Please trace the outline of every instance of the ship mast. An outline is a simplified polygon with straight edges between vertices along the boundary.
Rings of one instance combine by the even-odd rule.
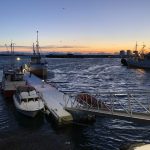
[[[15,62],[13,61],[15,61],[14,58],[15,60],[14,55],[14,43],[11,42],[11,46],[10,44],[11,50],[11,66],[13,67]]]
[[[144,48],[147,46],[143,43],[141,51],[141,58],[144,59]]]
[[[33,55],[36,55],[34,43],[33,44]]]
[[[36,48],[37,53],[40,57],[39,46],[38,36],[38,32],[37,30],[37,35]]]
[[[136,42],[135,51],[137,51],[137,45],[138,47],[137,42],[137,40]]]

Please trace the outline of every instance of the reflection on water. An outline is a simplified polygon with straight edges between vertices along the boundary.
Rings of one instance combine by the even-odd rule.
[[[32,119],[25,116],[17,112],[12,101],[4,100],[0,94],[0,142],[5,138],[5,142],[11,144],[8,142],[14,139],[19,142],[23,145],[24,149],[26,148],[25,143],[31,148],[29,145],[29,138],[33,146],[34,145],[38,146],[33,148],[37,149],[47,149],[53,145],[54,146],[52,149],[58,148],[65,149],[86,149],[93,150],[97,149],[108,150],[117,150],[121,144],[133,142],[150,142],[150,127],[149,123],[137,122],[130,120],[119,119],[108,117],[97,117],[96,122],[92,124],[79,124],[75,123],[69,126],[59,128],[55,126],[52,120],[48,118],[43,114],[39,114],[36,118]],[[123,91],[128,88],[137,89],[149,89],[150,85],[150,71],[146,71],[141,69],[130,69],[126,67],[121,66],[119,59],[109,59],[107,58],[95,59],[48,59],[49,81],[54,83],[57,88],[62,91],[72,91],[77,92],[86,91],[92,93],[104,91]],[[8,59],[1,57],[0,68],[2,68],[2,65],[8,63]],[[23,62],[27,62],[28,59],[23,59]],[[14,142],[14,144],[17,149],[17,142]],[[25,144],[18,139],[23,139]],[[5,144],[1,142],[0,146]],[[7,137],[14,137],[11,139]],[[121,98],[123,99],[123,95]]]
[[[14,114],[15,116],[15,118],[19,126],[23,127],[30,130],[36,130],[41,129],[39,128],[43,125],[44,121],[44,116],[42,115],[45,115],[41,113],[36,116],[35,118],[31,118],[21,114],[20,113],[16,111]]]

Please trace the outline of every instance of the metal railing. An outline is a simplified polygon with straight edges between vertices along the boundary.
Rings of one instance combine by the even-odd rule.
[[[73,108],[82,110],[83,109],[89,111],[87,110],[94,111],[100,111],[105,110],[111,112],[111,114],[112,114],[117,111],[123,112],[129,114],[127,115],[132,116],[133,113],[139,113],[150,114],[150,91],[146,90],[141,90],[136,89],[138,90],[133,90],[118,92],[102,92],[93,94],[87,93],[82,93],[76,94],[78,93],[70,94],[71,93],[64,94],[65,108],[68,108],[73,109]]]

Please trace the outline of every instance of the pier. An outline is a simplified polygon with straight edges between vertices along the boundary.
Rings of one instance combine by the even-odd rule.
[[[150,121],[150,101],[149,99],[150,95],[150,91],[146,91],[138,90],[135,91],[131,90],[124,92],[105,92],[97,93],[94,95],[87,94],[91,97],[85,98],[84,100],[80,99],[77,95],[80,93],[72,93],[64,92],[64,93],[60,91],[51,85],[45,82],[41,79],[32,74],[31,77],[28,72],[26,72],[24,77],[28,84],[35,87],[37,91],[38,91],[44,102],[46,110],[45,110],[48,114],[52,114],[52,115],[59,124],[65,124],[69,123],[73,121],[73,118],[70,112],[80,112],[100,116],[107,116],[125,118],[129,118],[133,119],[140,120]],[[90,98],[90,102],[89,104],[89,100]]]
[[[79,98],[80,97],[74,96],[66,97],[65,102],[65,109],[69,111],[74,111],[85,112],[90,114],[94,114],[98,116],[107,116],[125,118],[135,119],[137,120],[150,121],[150,91],[134,91],[130,90],[130,92],[104,92],[93,95],[90,95],[90,99],[89,97],[85,98],[84,100]],[[88,94],[86,93],[81,93],[84,94]],[[70,98],[73,97],[75,98]],[[97,96],[97,100],[96,98]]]
[[[31,76],[27,71],[24,76],[25,79],[29,85],[34,86],[37,91],[38,91],[44,102],[46,109],[45,111],[49,114],[51,114],[57,122],[59,124],[66,124],[71,123],[73,119],[71,114],[67,111],[64,108],[63,104],[64,98],[64,94],[56,89],[57,88],[53,87],[49,84],[48,84],[39,78],[32,74]]]

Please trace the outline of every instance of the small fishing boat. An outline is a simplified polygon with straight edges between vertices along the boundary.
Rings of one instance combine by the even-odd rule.
[[[26,82],[23,78],[24,74],[20,72],[16,69],[17,70],[13,69],[8,69],[3,71],[2,86],[1,85],[2,92],[5,98],[12,98],[14,93],[16,90],[17,86],[25,85],[26,83]]]
[[[43,60],[40,53],[39,45],[38,36],[38,30],[37,33],[37,38],[36,45],[35,47],[33,43],[33,55],[31,56],[31,60],[29,64],[29,69],[30,73],[32,73],[39,77],[44,78],[48,77],[47,76],[47,62],[44,58]]]
[[[141,52],[138,52],[137,48],[137,44],[136,42],[135,51],[133,51],[133,55],[131,55],[131,56],[127,58],[123,58],[121,59],[121,63],[125,66],[127,66],[133,68],[146,69],[150,69],[150,53],[145,54],[144,51],[145,46],[143,43],[143,46],[141,50]]]
[[[5,66],[3,66],[3,73],[1,86],[2,92],[5,98],[12,98],[14,93],[16,90],[17,86],[25,85],[26,83],[26,81],[24,79],[24,75],[22,70],[18,68],[15,64],[14,51],[14,46],[11,42],[11,49],[10,64]]]
[[[14,95],[13,94],[13,98],[14,104],[17,110],[21,113],[27,116],[31,117],[35,117],[38,113],[40,110],[44,109],[44,105],[43,101],[39,95],[39,94],[35,89],[34,87],[30,86],[18,86],[16,91]]]

